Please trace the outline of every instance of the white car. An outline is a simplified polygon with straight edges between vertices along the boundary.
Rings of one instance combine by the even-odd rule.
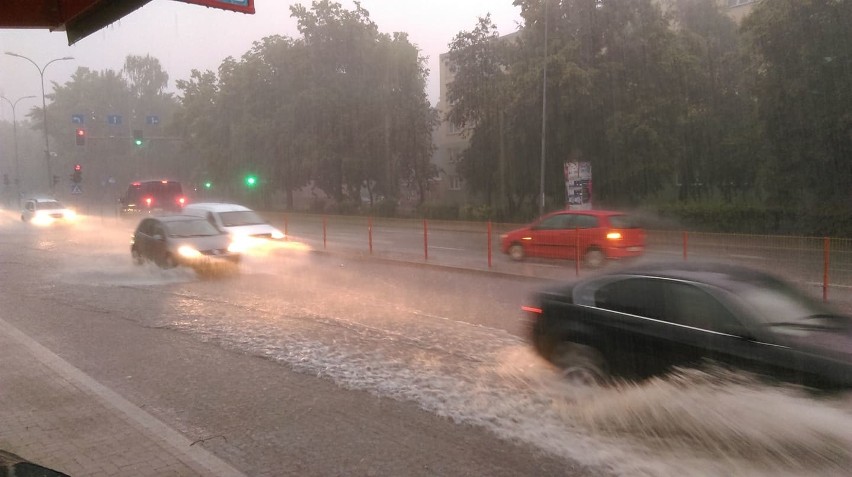
[[[182,213],[186,215],[191,215],[205,218],[220,230],[229,233],[235,242],[244,244],[245,249],[271,241],[280,241],[286,239],[285,234],[270,224],[253,210],[241,205],[229,203],[209,203],[192,203],[184,207]]]
[[[61,223],[70,223],[75,221],[77,217],[76,213],[56,200],[51,198],[32,198],[25,201],[20,220],[37,225],[43,226]]]

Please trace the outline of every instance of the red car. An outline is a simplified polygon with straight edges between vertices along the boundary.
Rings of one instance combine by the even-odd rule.
[[[599,267],[608,259],[620,259],[641,256],[645,249],[645,231],[636,224],[632,217],[622,212],[599,210],[564,210],[548,214],[527,226],[501,235],[501,250],[515,260],[521,260],[527,257],[537,257],[567,259],[573,259],[579,256],[588,267]]]

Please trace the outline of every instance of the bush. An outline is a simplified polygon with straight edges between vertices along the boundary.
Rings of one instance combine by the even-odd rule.
[[[424,204],[420,206],[419,211],[421,217],[429,219],[448,220],[457,220],[459,217],[459,206],[455,205],[441,204]]]
[[[759,234],[784,234],[814,236],[849,237],[852,233],[852,210],[798,210],[775,208],[767,208],[750,205],[695,203],[678,203],[658,207],[656,211],[659,216],[654,225],[670,224],[672,228],[683,228],[693,230],[711,232]],[[652,224],[645,224],[646,227],[653,228]]]
[[[458,212],[459,218],[463,220],[480,221],[485,221],[493,218],[493,212],[490,206],[486,205],[462,205]]]

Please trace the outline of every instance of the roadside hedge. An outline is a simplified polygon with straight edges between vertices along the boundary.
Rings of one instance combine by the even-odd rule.
[[[647,220],[646,227],[669,229],[681,228],[709,232],[759,234],[774,234],[812,236],[852,237],[852,211],[829,207],[813,210],[799,210],[776,208],[765,208],[747,205],[686,203],[657,206],[652,214],[644,214]]]

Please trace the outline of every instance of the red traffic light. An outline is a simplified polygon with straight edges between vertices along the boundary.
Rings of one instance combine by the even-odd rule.
[[[76,131],[75,135],[76,139],[76,145],[81,146],[85,145],[86,133],[85,129],[81,128],[77,128]]]
[[[85,136],[85,130],[81,128],[78,128],[76,131],[76,135],[79,136]]]
[[[76,171],[78,172],[82,170],[82,168],[80,164],[76,164],[74,167],[74,171]]]

